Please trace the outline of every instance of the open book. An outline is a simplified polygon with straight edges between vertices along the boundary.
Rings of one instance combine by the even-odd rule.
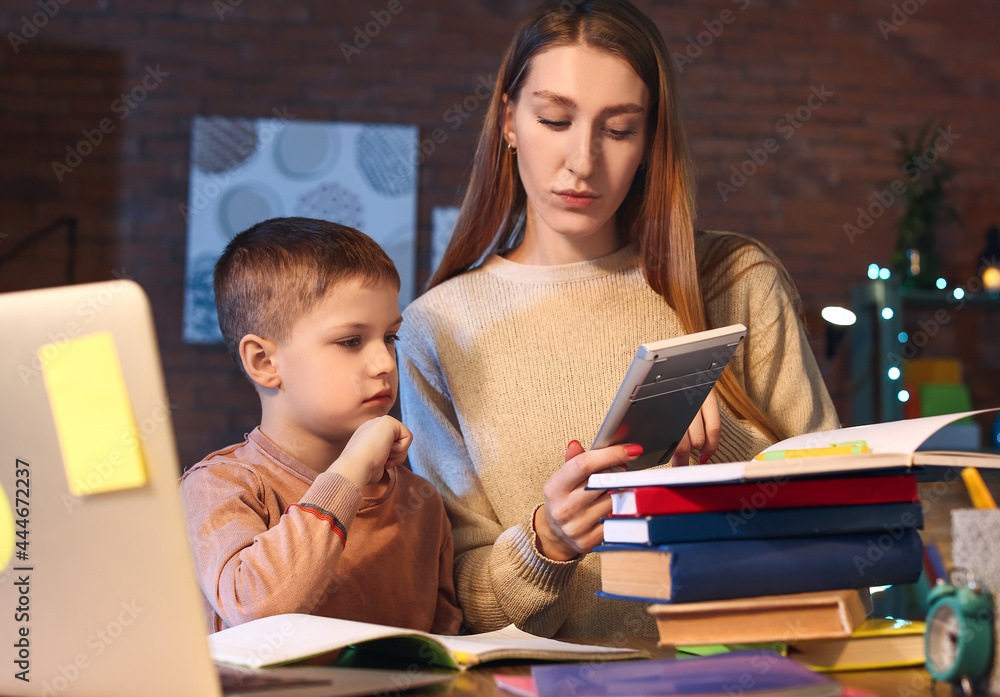
[[[926,444],[933,444],[932,438],[949,424],[976,415],[1000,410],[990,409],[926,417],[817,432],[789,438],[772,445],[751,461],[617,472],[600,472],[589,476],[588,485],[589,489],[611,489],[652,486],[670,486],[721,483],[733,483],[789,477],[832,476],[869,471],[888,470],[908,471],[917,467],[968,467],[1000,469],[1000,453],[927,449]]]
[[[521,631],[512,624],[501,630],[476,635],[446,636],[381,625],[303,614],[283,614],[255,620],[211,634],[208,638],[213,661],[255,668],[286,664],[348,647],[355,647],[421,664],[459,670],[485,662],[510,659],[527,660],[583,661],[647,658],[648,652],[624,648],[581,645],[540,637]]]

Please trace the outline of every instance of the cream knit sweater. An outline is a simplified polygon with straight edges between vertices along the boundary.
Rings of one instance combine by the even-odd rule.
[[[480,267],[441,284],[414,301],[406,310],[398,346],[402,418],[415,436],[408,455],[413,469],[433,483],[441,493],[453,527],[456,590],[468,624],[473,631],[494,630],[511,622],[538,635],[568,637],[656,636],[656,628],[643,604],[594,597],[600,586],[599,556],[593,553],[565,563],[543,557],[534,546],[533,511],[543,500],[542,485],[563,463],[567,443],[575,438],[588,448],[639,344],[684,334],[677,315],[646,283],[637,255],[629,246],[603,258],[560,266],[526,266],[493,255]],[[839,426],[807,339],[774,268],[757,248],[748,247],[723,263],[708,287],[736,279],[734,287],[707,307],[711,327],[741,322],[748,327],[747,337],[729,364],[750,395],[787,436]],[[721,442],[713,461],[746,460],[770,442],[750,424],[736,420],[723,407]],[[702,233],[697,240],[700,255],[720,233]]]

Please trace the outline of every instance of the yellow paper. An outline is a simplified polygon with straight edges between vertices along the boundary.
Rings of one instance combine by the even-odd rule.
[[[4,490],[2,485],[0,485],[0,568],[5,568],[12,555],[14,548],[16,531],[10,504],[10,500]]]
[[[113,338],[109,332],[99,332],[63,342],[42,346],[38,350],[61,449],[70,493],[79,496],[137,487],[146,483],[146,471],[135,421]]]

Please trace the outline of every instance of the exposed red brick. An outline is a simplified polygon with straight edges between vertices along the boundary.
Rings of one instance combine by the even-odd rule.
[[[446,137],[419,165],[418,280],[426,280],[431,211],[435,205],[456,205],[464,188],[486,104],[478,105],[454,127],[449,111],[477,92],[481,75],[491,84],[511,32],[529,5],[438,0],[431,5],[403,0],[383,25],[391,0],[363,4],[326,0],[263,4],[236,0],[119,0],[106,9],[99,0],[73,0],[17,52],[0,51],[0,169],[8,174],[0,193],[0,232],[15,239],[66,213],[81,219],[77,280],[99,280],[123,270],[140,280],[154,306],[182,461],[190,465],[210,451],[241,439],[260,415],[256,397],[221,346],[190,346],[181,341],[186,225],[176,206],[186,202],[191,119],[196,114],[269,118],[276,107],[303,119],[412,123],[424,139],[440,127]],[[960,171],[951,186],[964,223],[941,230],[945,275],[968,280],[987,225],[1000,220],[996,202],[1000,173],[984,153],[1000,152],[995,116],[1000,105],[1000,61],[992,59],[1000,9],[987,3],[927,4],[883,38],[877,22],[891,20],[892,8],[858,1],[767,7],[723,1],[679,7],[639,0],[662,27],[672,53],[689,58],[680,75],[680,96],[698,170],[700,226],[754,234],[774,247],[800,285],[815,344],[822,353],[821,305],[847,302],[850,286],[864,282],[867,263],[888,265],[903,204],[897,202],[850,243],[844,230],[891,180],[904,176],[896,159],[893,131],[913,132],[930,118],[962,134],[946,155]],[[979,368],[973,396],[978,407],[1000,404],[997,327],[971,309],[926,351],[959,353],[970,376]],[[58,234],[0,269],[0,290],[65,283],[65,243]],[[50,166],[107,117],[115,129],[59,183]],[[770,137],[779,146],[725,201],[717,189]],[[123,119],[113,102],[140,85],[149,66],[171,74]],[[835,94],[785,138],[781,121],[808,102],[811,88],[823,85]],[[826,374],[843,419],[850,422],[848,373],[841,357]],[[3,12],[4,25],[16,32],[35,5]],[[734,13],[728,25],[712,24],[726,9]]]

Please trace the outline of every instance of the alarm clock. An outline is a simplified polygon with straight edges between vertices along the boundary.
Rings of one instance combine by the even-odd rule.
[[[966,695],[973,695],[973,686],[987,675],[993,654],[993,615],[991,597],[981,583],[968,573],[953,573],[951,584],[940,578],[929,593],[925,635],[925,647],[926,667],[933,679],[962,687]],[[955,585],[955,580],[964,575],[964,585]]]

